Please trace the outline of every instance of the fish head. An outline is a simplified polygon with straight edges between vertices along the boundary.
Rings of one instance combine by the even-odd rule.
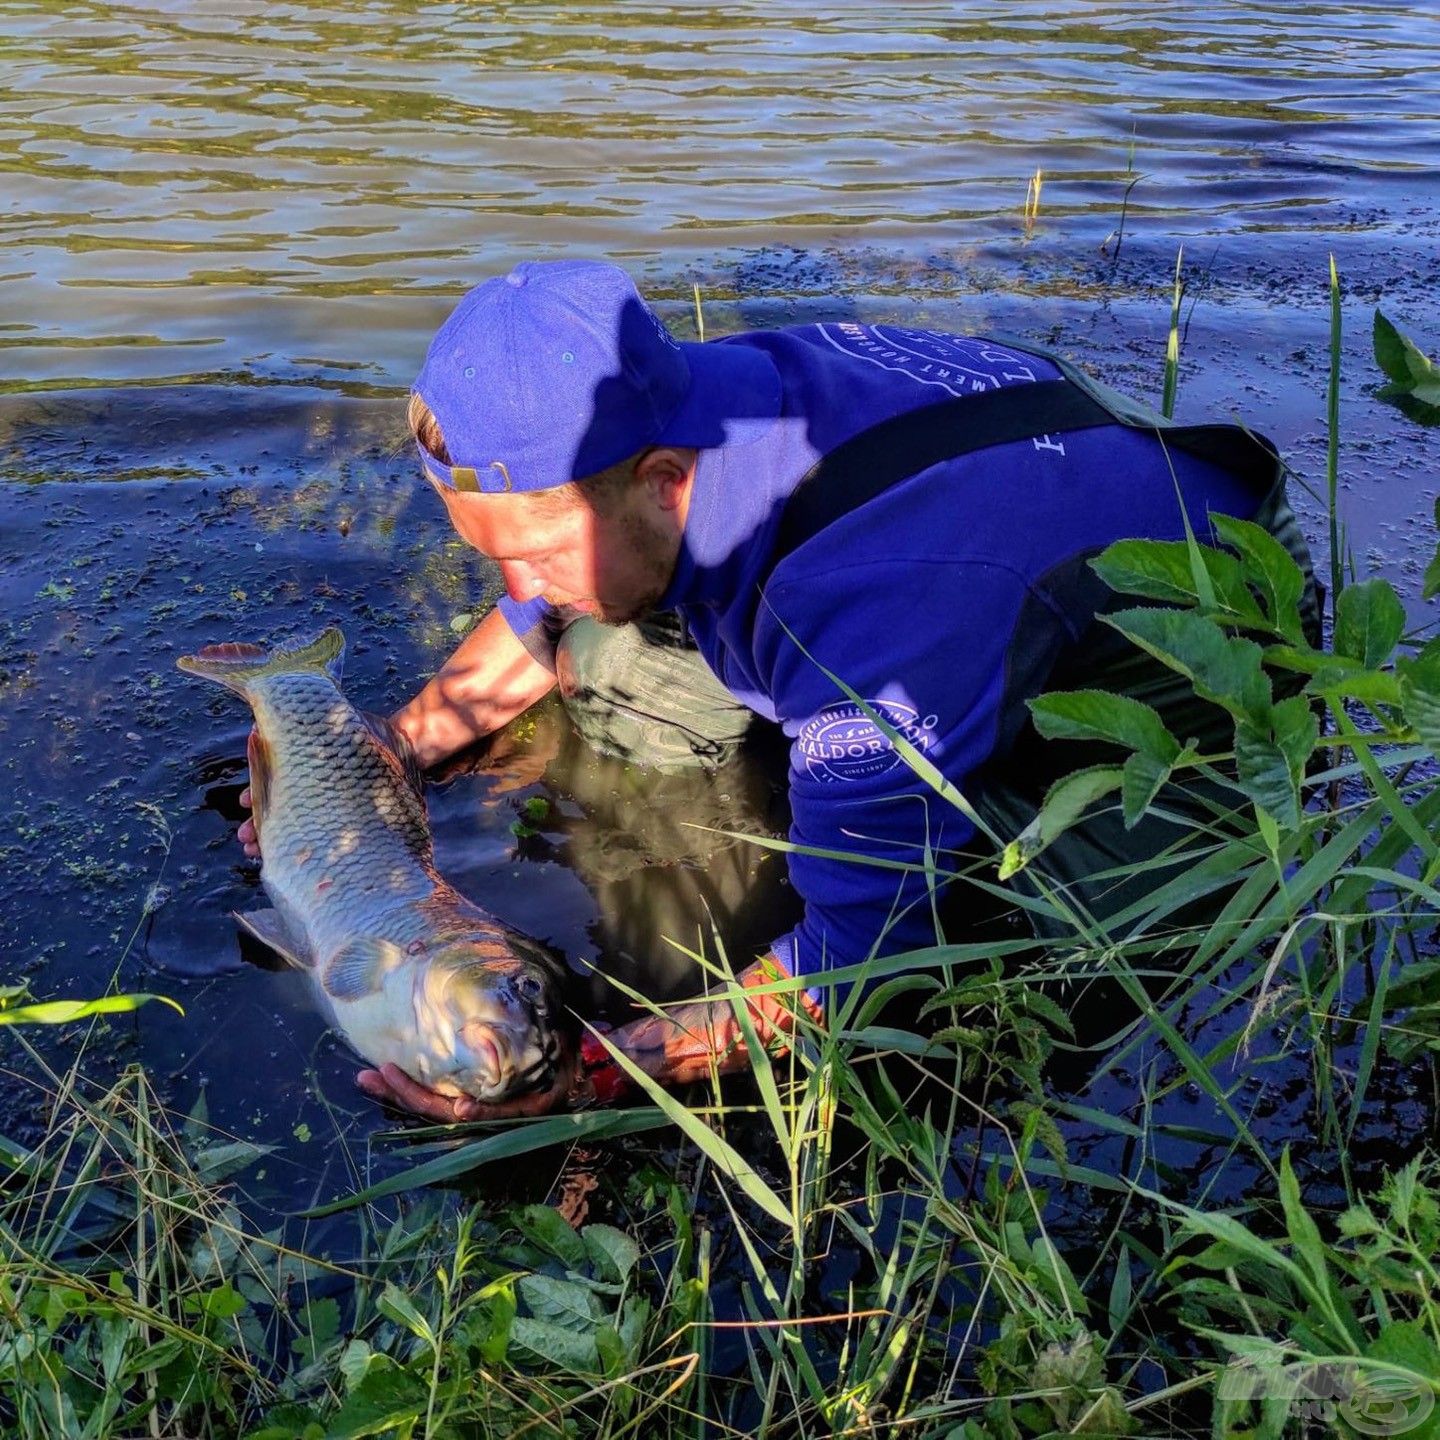
[[[458,1091],[490,1103],[549,1088],[556,1082],[567,1037],[556,966],[543,960],[515,953],[502,960],[493,956],[493,944],[471,946],[459,941],[438,953],[431,968],[442,993],[435,997],[453,1032],[453,1066],[444,1079]]]

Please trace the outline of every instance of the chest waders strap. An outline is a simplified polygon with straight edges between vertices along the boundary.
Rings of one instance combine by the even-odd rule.
[[[890,418],[855,435],[822,457],[805,475],[785,505],[772,554],[772,568],[826,526],[903,481],[935,465],[1000,444],[1109,425],[1148,430],[1168,444],[1233,473],[1249,483],[1262,503],[1278,490],[1283,474],[1277,454],[1266,439],[1232,425],[1174,426],[1166,422],[1146,423],[1144,418],[1108,407],[1071,379],[1061,379],[1009,386],[956,397]]]

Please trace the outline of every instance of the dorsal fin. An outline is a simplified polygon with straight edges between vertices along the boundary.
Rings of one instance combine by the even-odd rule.
[[[387,717],[370,712],[360,711],[359,716],[373,736],[395,754],[400,763],[403,776],[417,794],[423,796],[425,789],[424,773],[407,738]]]

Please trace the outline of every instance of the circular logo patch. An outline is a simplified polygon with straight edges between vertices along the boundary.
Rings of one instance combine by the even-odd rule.
[[[858,704],[848,702],[827,708],[801,728],[794,742],[810,776],[824,782],[854,781],[872,778],[904,763],[891,740]],[[923,752],[929,749],[938,717],[932,714],[922,718],[914,707],[898,702],[873,700],[866,702],[871,710],[881,716],[914,747]]]

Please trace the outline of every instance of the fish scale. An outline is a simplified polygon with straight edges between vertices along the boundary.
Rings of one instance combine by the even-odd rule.
[[[253,934],[312,975],[329,1016],[361,1054],[378,1065],[388,1059],[433,1088],[491,1100],[550,1085],[563,1070],[554,1016],[559,1010],[559,966],[535,942],[504,925],[455,891],[437,872],[420,779],[388,723],[355,710],[338,686],[343,637],[333,627],[307,643],[267,653],[258,646],[217,645],[178,662],[182,669],[223,684],[249,701],[257,724],[250,743],[251,785],[263,858],[262,882],[275,910],[237,917]]]

